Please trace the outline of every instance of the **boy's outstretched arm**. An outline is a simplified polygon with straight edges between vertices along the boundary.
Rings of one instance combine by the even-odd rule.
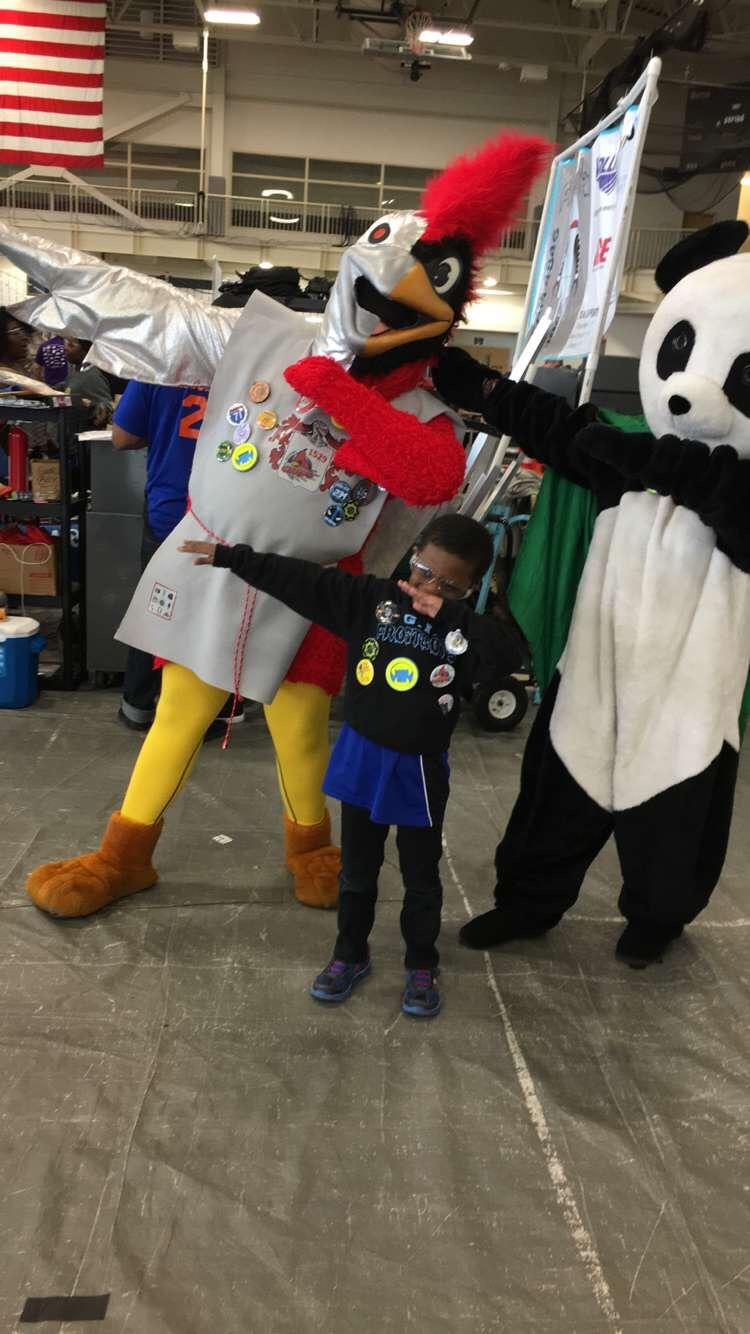
[[[225,546],[201,541],[186,541],[178,548],[182,552],[196,556],[195,563],[229,569],[253,587],[274,597],[299,614],[343,638],[347,637],[352,623],[364,615],[381,598],[387,598],[392,585],[371,575],[353,575],[333,567],[323,567],[313,562],[269,553],[257,553],[248,545]]]

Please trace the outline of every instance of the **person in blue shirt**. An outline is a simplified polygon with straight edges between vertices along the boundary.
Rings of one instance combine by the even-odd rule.
[[[116,450],[147,449],[147,470],[141,551],[141,569],[146,566],[157,549],[183,517],[187,509],[189,480],[196,443],[207,404],[207,389],[159,386],[130,381],[113,415],[112,442]],[[147,731],[153,720],[160,688],[160,673],[155,671],[152,656],[136,649],[129,649],[120,710],[121,720],[136,730]]]

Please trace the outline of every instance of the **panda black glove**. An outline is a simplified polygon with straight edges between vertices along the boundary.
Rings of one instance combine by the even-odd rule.
[[[499,381],[505,379],[500,373],[492,370],[477,361],[461,348],[456,347],[443,350],[437,365],[432,370],[433,383],[440,396],[452,405],[483,415],[488,395]]]
[[[608,465],[621,476],[629,480],[640,480],[643,468],[649,464],[656,442],[650,433],[627,433],[618,428],[598,423],[592,423],[584,427],[576,436],[576,443],[582,454]]]

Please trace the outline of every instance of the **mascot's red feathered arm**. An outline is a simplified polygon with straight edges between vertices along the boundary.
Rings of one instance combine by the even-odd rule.
[[[384,487],[392,494],[415,506],[438,504],[453,498],[463,482],[465,463],[464,450],[447,415],[440,415],[428,423],[422,423],[410,413],[395,408],[375,390],[358,382],[334,360],[321,356],[305,358],[285,370],[286,380],[300,395],[313,401],[344,428],[348,437],[337,452],[337,463],[343,470],[364,476]]]

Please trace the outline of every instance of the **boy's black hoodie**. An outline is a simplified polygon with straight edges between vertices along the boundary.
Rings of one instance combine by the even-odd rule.
[[[411,599],[392,582],[367,575],[358,576],[294,558],[258,553],[247,545],[217,546],[213,564],[229,569],[257,589],[278,599],[296,612],[344,639],[347,644],[347,675],[344,708],[346,722],[361,735],[378,744],[400,752],[428,755],[446,751],[459,714],[461,693],[477,684],[492,685],[499,677],[517,669],[520,664],[519,643],[500,630],[496,623],[476,615],[464,602],[445,601],[434,621],[414,612]]]

